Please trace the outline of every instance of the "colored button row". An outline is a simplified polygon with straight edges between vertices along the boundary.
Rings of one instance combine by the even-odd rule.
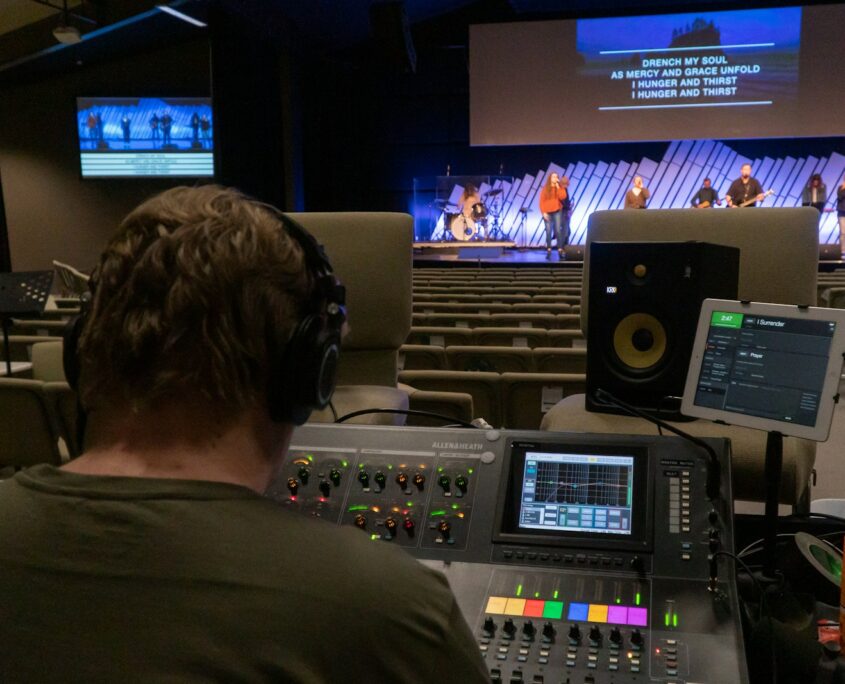
[[[493,615],[502,615],[520,617],[530,617],[552,619],[562,619],[563,603],[558,601],[550,601],[490,596],[486,608],[486,613]]]
[[[571,603],[567,616],[568,620],[604,624],[604,623],[642,627],[648,627],[648,610],[642,607],[596,604]],[[490,615],[501,615],[519,617],[528,617],[552,619],[562,619],[564,602],[491,596],[488,601],[485,612]]]
[[[648,627],[648,610],[645,608],[629,606],[596,604],[570,603],[567,619],[574,621],[581,621],[595,623],[604,623],[642,627]]]

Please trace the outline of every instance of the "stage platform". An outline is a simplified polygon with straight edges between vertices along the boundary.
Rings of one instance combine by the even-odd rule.
[[[456,241],[413,243],[413,257],[414,267],[457,267],[502,266],[523,267],[582,268],[584,262],[580,259],[561,259],[554,249],[549,260],[545,248],[517,248],[513,241],[493,241],[489,242],[477,241],[462,242]]]

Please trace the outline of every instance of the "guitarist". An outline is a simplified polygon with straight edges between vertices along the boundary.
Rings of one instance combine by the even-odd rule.
[[[696,208],[709,208],[722,204],[717,191],[711,187],[711,179],[706,177],[703,181],[703,185],[691,199],[691,204]]]
[[[758,180],[751,176],[751,165],[747,163],[742,165],[741,170],[741,176],[732,183],[725,197],[728,207],[735,208],[741,205],[754,207],[757,202],[764,200],[765,194]]]

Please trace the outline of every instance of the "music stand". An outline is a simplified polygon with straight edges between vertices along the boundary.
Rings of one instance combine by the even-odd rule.
[[[13,315],[43,314],[49,294],[52,288],[54,271],[30,271],[32,272],[0,273],[0,319],[2,323],[2,327],[7,378],[11,376],[11,352],[9,342],[9,325]]]

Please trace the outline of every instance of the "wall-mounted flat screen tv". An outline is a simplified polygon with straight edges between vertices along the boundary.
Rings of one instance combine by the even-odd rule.
[[[78,97],[77,102],[77,122],[82,178],[149,177],[212,177],[214,172],[213,156],[214,136],[213,116],[210,98],[178,98]]]

